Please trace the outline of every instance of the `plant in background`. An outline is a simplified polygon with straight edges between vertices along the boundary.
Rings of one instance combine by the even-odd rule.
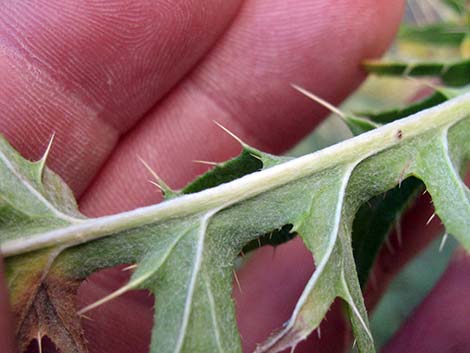
[[[172,190],[155,175],[155,182],[165,195],[166,201],[160,204],[101,218],[87,218],[80,214],[70,190],[60,178],[45,166],[48,152],[37,162],[26,161],[4,139],[0,139],[0,237],[2,254],[7,260],[7,274],[20,351],[39,334],[49,336],[63,353],[87,352],[79,316],[130,290],[145,289],[158,294],[150,352],[206,352],[235,353],[241,351],[231,294],[234,262],[238,256],[264,244],[276,245],[299,235],[315,258],[316,269],[303,291],[289,321],[266,341],[260,343],[256,352],[276,352],[295,345],[318,327],[335,298],[342,298],[346,304],[359,351],[369,353],[375,350],[361,291],[379,249],[400,216],[423,188],[431,195],[436,212],[449,233],[457,238],[465,249],[470,249],[470,195],[461,178],[470,150],[470,92],[469,19],[465,1],[445,1],[455,13],[456,21],[421,27],[405,27],[400,34],[403,41],[457,47],[463,57],[449,62],[367,62],[367,70],[379,75],[433,76],[439,78],[444,86],[435,83],[432,95],[407,107],[378,113],[346,114],[338,111],[356,137],[317,152],[294,159],[269,155],[241,142],[243,152],[236,158],[218,165],[179,191]],[[74,299],[80,282],[94,271],[119,264],[133,264],[134,272],[127,284],[103,299],[77,312]],[[295,88],[318,101],[317,97],[299,87]]]

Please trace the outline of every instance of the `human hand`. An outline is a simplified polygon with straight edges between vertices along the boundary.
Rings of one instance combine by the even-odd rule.
[[[239,146],[211,122],[215,119],[250,144],[268,152],[280,153],[294,144],[320,122],[326,112],[291,89],[289,84],[294,82],[333,102],[338,102],[354,89],[364,76],[360,68],[361,60],[380,55],[392,40],[400,18],[403,2],[382,0],[330,1],[233,0],[128,2],[121,0],[89,2],[68,1],[14,2],[0,9],[0,29],[2,41],[0,63],[2,82],[0,131],[26,157],[37,160],[54,131],[56,136],[48,164],[74,189],[83,213],[94,216],[113,213],[160,201],[159,193],[146,181],[147,176],[136,156],[141,156],[171,185],[177,189],[205,169],[191,160],[222,161],[237,154]],[[246,353],[285,321],[313,268],[311,257],[298,240],[279,247],[273,261],[271,248],[264,248],[239,272],[242,292],[234,288],[243,347]],[[147,293],[127,294],[89,313],[92,320],[83,321],[91,353],[147,352],[154,303]],[[342,352],[350,342],[340,309],[336,304],[322,328],[323,340],[313,337],[297,348],[296,352]],[[111,269],[92,276],[80,289],[78,300],[81,307],[101,298],[121,285],[129,275],[119,269]],[[386,273],[380,274],[381,288],[367,291],[370,306],[377,300],[387,280],[401,264],[425,244],[429,236],[416,237],[410,232],[403,236],[410,241],[398,257],[382,256]],[[419,216],[409,221],[420,225]]]

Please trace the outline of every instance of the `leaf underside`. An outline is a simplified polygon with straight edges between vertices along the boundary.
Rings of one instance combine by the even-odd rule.
[[[137,267],[128,284],[107,300],[128,290],[145,288],[158,295],[151,352],[241,352],[231,295],[234,260],[245,246],[270,233],[299,234],[316,261],[316,270],[306,287],[289,321],[284,328],[257,347],[257,352],[275,352],[294,345],[318,326],[335,298],[340,297],[348,304],[351,322],[360,352],[374,352],[351,245],[351,232],[361,215],[361,206],[370,199],[400,184],[405,197],[392,200],[400,210],[420,179],[432,196],[436,211],[448,230],[468,249],[470,245],[470,206],[468,192],[457,172],[469,156],[470,114],[470,95],[467,94],[419,114],[382,127],[320,152],[293,160],[278,159],[253,149],[248,153],[255,156],[258,171],[213,188],[171,199],[161,204],[119,215],[85,220],[72,206],[70,191],[54,175],[49,182],[24,176],[39,175],[34,170],[38,164],[25,161],[5,142],[1,143],[2,173],[0,188],[4,209],[10,218],[2,234],[2,252],[8,256],[8,280],[18,321],[17,336],[25,342],[39,332],[52,338],[63,352],[85,352],[84,342],[72,299],[81,279],[98,269],[122,263],[136,263]],[[44,240],[68,229],[88,229],[89,233],[98,232],[88,239],[76,231],[48,243]],[[101,235],[92,225],[110,223],[110,228]],[[126,225],[111,226],[124,218],[137,220]],[[22,225],[13,225],[15,213],[21,212]],[[30,242],[27,249],[13,250],[26,239]],[[370,267],[369,263],[358,265],[359,273]],[[363,251],[363,241],[354,251]],[[246,158],[249,149],[245,147],[242,158]],[[145,212],[153,215],[149,219],[142,216]],[[414,177],[416,182],[401,181]],[[49,196],[58,190],[61,196]],[[19,201],[28,207],[17,207]],[[201,197],[207,202],[195,202]],[[164,213],[169,206],[173,212]]]

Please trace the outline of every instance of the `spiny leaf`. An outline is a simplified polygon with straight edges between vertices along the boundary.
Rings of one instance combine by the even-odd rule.
[[[226,128],[217,123],[215,123],[219,126],[226,132],[236,139],[240,143],[242,150],[238,156],[227,161],[219,163],[203,161],[195,161],[193,162],[209,165],[213,168],[196,178],[182,189],[176,191],[171,189],[165,184],[162,189],[164,198],[168,199],[187,194],[191,194],[229,182],[251,173],[266,169],[291,159],[291,158],[283,156],[276,156],[263,152],[252,147],[243,142]],[[162,183],[160,179],[147,163],[142,161],[146,167],[157,180],[158,183]]]
[[[386,191],[383,195],[375,196],[360,207],[355,217],[352,232],[353,250],[360,286],[364,286],[368,278],[369,272],[383,243],[393,228],[399,224],[401,215],[415,198],[417,194],[422,187],[422,183],[414,178],[408,178],[393,189]],[[374,129],[383,124],[399,119],[448,100],[468,90],[440,88],[436,86],[436,91],[432,96],[403,108],[392,109],[384,112],[368,113],[358,113],[360,116],[339,112],[353,134],[358,135]],[[307,96],[312,97],[310,93],[303,91]],[[315,99],[318,103],[322,104],[322,100]],[[360,118],[366,116],[369,118]]]
[[[435,210],[441,219],[445,220],[446,231],[455,236],[462,244],[465,248],[470,249],[470,238],[467,232],[468,226],[470,226],[470,207],[469,192],[459,175],[460,166],[456,168],[451,159],[448,152],[448,138],[446,134],[434,137],[428,141],[426,148],[419,151],[416,157],[416,172],[421,178],[426,186],[427,190],[431,193]],[[460,205],[453,210],[449,210],[451,204]]]
[[[237,353],[241,351],[235,321],[231,292],[233,263],[243,246],[290,223],[313,254],[317,267],[285,328],[259,347],[258,351],[274,352],[283,347],[294,346],[317,326],[335,297],[343,298],[348,305],[352,325],[360,352],[374,352],[351,248],[351,231],[357,209],[369,199],[394,187],[402,180],[413,176],[423,181],[434,200],[436,211],[449,232],[457,237],[466,248],[470,248],[470,210],[468,192],[457,172],[470,155],[470,98],[468,94],[415,115],[384,126],[319,152],[282,163],[206,190],[172,199],[160,204],[97,219],[83,219],[76,223],[38,232],[36,227],[23,229],[22,235],[2,239],[1,249],[8,262],[8,276],[13,295],[30,286],[29,282],[17,282],[18,277],[35,278],[36,273],[59,274],[62,280],[79,280],[97,269],[120,263],[137,263],[137,269],[127,285],[99,303],[103,303],[128,290],[136,288],[146,288],[158,294],[151,352],[220,352]],[[8,149],[11,156],[7,159],[25,161]],[[37,258],[34,269],[24,264]],[[41,302],[40,297],[33,296],[34,303]],[[47,287],[47,280],[38,282]]]
[[[75,296],[81,281],[71,278],[67,274],[57,269],[50,271],[47,266],[53,255],[48,250],[26,256],[17,257],[8,261],[7,275],[12,307],[15,319],[19,353],[25,351],[31,340],[38,339],[48,336],[62,352],[82,353],[87,351],[85,340],[81,326],[79,317],[76,313]]]
[[[278,229],[276,229],[269,233],[259,237],[255,240],[252,241],[243,247],[243,255],[251,251],[259,248],[266,245],[276,246],[284,243],[294,238],[297,234],[292,230],[293,226],[292,224],[287,224]]]
[[[400,232],[399,225],[401,215],[416,197],[423,188],[423,183],[415,178],[409,178],[405,180],[400,176],[400,185],[391,190],[389,190],[382,195],[376,196],[362,205],[355,217],[353,227],[353,246],[356,265],[361,286],[365,285],[370,270],[377,254],[384,241],[390,232],[394,227],[398,228],[396,232]],[[371,117],[372,120],[385,123],[390,121],[402,118],[416,112],[435,105],[469,91],[468,87],[457,89],[453,89],[437,87],[435,93],[429,97],[421,101],[412,104],[404,108],[394,109],[379,113],[360,113]]]
[[[292,159],[290,157],[282,156],[276,156],[260,151],[242,142],[242,151],[238,156],[225,162],[219,163],[210,163],[213,167],[207,172],[198,177],[187,185],[182,190],[177,192],[177,195],[191,194],[235,180],[245,175],[258,171],[264,170]],[[290,232],[292,226],[286,225],[280,229],[276,229],[252,241],[244,246],[241,253],[245,254],[262,246],[267,245],[275,246],[283,243],[293,238],[295,235]]]
[[[362,288],[366,284],[369,274],[378,253],[384,242],[389,235],[393,228],[399,228],[399,224],[401,216],[423,188],[423,184],[416,178],[410,177],[405,180],[398,186],[380,195],[374,197],[361,206],[354,219],[352,237],[354,255],[359,281]]]
[[[27,255],[16,257],[8,261],[7,266],[8,283],[11,293],[11,303],[15,317],[15,329],[21,351],[27,348],[29,341],[47,335],[53,340],[58,348],[65,352],[81,353],[86,351],[85,342],[79,320],[75,312],[74,296],[80,282],[59,271],[51,271],[50,266],[60,252],[60,248],[47,249]],[[79,213],[71,191],[59,177],[44,166],[51,143],[40,161],[34,163],[24,160],[0,135],[0,241],[13,240],[23,236],[26,230],[31,234],[40,233],[82,222],[83,218]]]
[[[470,84],[470,59],[465,59],[463,60],[448,63],[432,62],[418,62],[414,63],[377,61],[367,61],[364,65],[367,71],[379,75],[404,76],[413,76],[417,77],[424,76],[433,76],[438,77],[446,84],[450,86],[462,86]]]
[[[61,181],[59,177],[44,167],[44,161],[46,157],[34,163],[25,160],[19,156],[4,138],[0,136],[0,184],[0,208],[2,212],[0,241],[11,240],[22,235],[24,227],[39,232],[79,222],[81,217],[78,212],[73,196],[66,184]]]
[[[359,209],[354,220],[352,233],[353,251],[360,285],[364,286],[368,278],[369,272],[383,243],[393,228],[399,224],[401,214],[414,199],[422,185],[419,181],[413,178],[409,178],[395,188],[369,200]],[[358,135],[376,128],[384,123],[396,120],[442,102],[460,94],[460,90],[454,89],[436,89],[436,93],[429,98],[404,108],[395,109],[378,113],[359,113],[359,116],[341,112],[336,108],[332,109],[337,114],[341,116],[354,135]],[[329,108],[332,106],[306,90],[297,89],[320,104]],[[279,242],[286,238],[279,237]],[[360,116],[368,116],[367,119]],[[258,246],[262,245],[260,241]]]
[[[172,195],[181,195],[194,193],[235,180],[243,176],[254,172],[263,170],[291,159],[290,157],[280,156],[275,156],[258,150],[242,142],[242,151],[238,156],[225,162],[219,163],[202,162],[214,166],[209,171],[196,178],[181,190],[173,193]],[[267,245],[275,246],[283,243],[293,238],[295,235],[290,232],[292,227],[287,225],[278,230],[276,229],[247,244],[243,248],[241,253],[245,254],[262,246]]]
[[[434,93],[431,95],[421,100],[414,102],[403,107],[393,108],[388,110],[376,112],[367,111],[357,112],[356,115],[365,116],[373,122],[382,125],[405,117],[416,113],[422,110],[427,109],[463,94],[470,92],[470,86],[458,88],[451,88],[434,86]]]
[[[315,273],[309,281],[301,297],[298,302],[291,318],[283,330],[258,347],[256,352],[276,352],[288,347],[294,346],[300,341],[306,338],[310,332],[318,326],[336,297],[341,297],[353,308],[351,317],[357,336],[359,349],[364,352],[374,351],[372,338],[368,329],[367,317],[354,270],[350,272],[350,266],[354,266],[349,235],[345,226],[341,221],[344,196],[349,177],[354,165],[346,165],[345,167],[331,170],[327,178],[322,177],[313,179],[309,181],[315,191],[310,195],[311,200],[304,214],[294,224],[294,230],[300,234],[308,248],[312,251],[317,265]]]
[[[234,180],[251,173],[262,170],[289,160],[291,158],[285,157],[275,156],[262,152],[247,145],[242,145],[242,151],[239,156],[223,163],[218,163],[210,170],[197,178],[181,190],[180,194],[190,194],[223,184]]]
[[[405,180],[400,179],[398,186],[370,199],[360,207],[354,219],[352,235],[354,257],[361,287],[365,285],[371,268],[380,249],[394,227],[396,228],[398,239],[400,243],[400,219],[402,214],[411,204],[423,188],[422,182],[412,177]],[[435,91],[431,96],[402,108],[391,109],[383,112],[367,112],[357,113],[361,116],[367,116],[371,121],[380,125],[397,120],[431,107],[470,91],[470,87],[456,88],[434,87]],[[373,125],[360,120],[349,119],[348,124],[355,135],[372,129]]]

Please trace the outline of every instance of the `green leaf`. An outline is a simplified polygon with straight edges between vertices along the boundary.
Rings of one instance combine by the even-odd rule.
[[[362,288],[366,283],[371,269],[378,253],[384,242],[394,227],[400,233],[400,221],[401,216],[416,198],[423,188],[423,184],[417,178],[411,177],[402,182],[396,187],[372,198],[362,205],[356,214],[353,225],[352,238],[354,255],[359,281]],[[396,108],[381,112],[365,112],[357,113],[361,116],[367,116],[373,122],[368,125],[361,120],[354,120],[350,118],[347,121],[353,133],[358,134],[372,129],[374,123],[381,125],[397,120],[444,102],[470,91],[469,86],[461,88],[453,88],[435,87],[435,92],[430,96],[402,108]],[[397,235],[400,242],[400,234]]]
[[[444,83],[450,86],[464,86],[470,84],[470,59],[466,59],[458,61],[446,63],[434,62],[418,62],[414,63],[378,61],[369,61],[365,62],[364,66],[368,72],[379,75],[398,76],[413,76],[417,77],[428,76],[432,76],[440,78]]]
[[[405,180],[398,186],[386,192],[382,195],[376,196],[369,200],[361,206],[355,217],[353,225],[353,242],[354,256],[361,286],[365,285],[368,278],[369,272],[380,249],[383,243],[394,227],[400,232],[399,220],[403,213],[423,189],[423,185],[421,181],[413,177]],[[397,108],[382,112],[372,113],[363,112],[358,114],[367,116],[372,120],[378,123],[387,123],[407,116],[436,105],[465,93],[469,91],[469,87],[454,89],[440,87],[436,87],[434,94],[422,100],[402,108]]]
[[[267,245],[276,246],[284,243],[294,238],[297,234],[292,231],[293,225],[291,224],[287,224],[278,229],[276,229],[270,232],[259,237],[255,240],[253,240],[243,247],[242,255],[261,247]]]
[[[368,131],[372,130],[380,126],[380,125],[368,118],[365,118],[353,115],[345,115],[344,120],[346,123],[351,132],[356,136]]]
[[[466,0],[443,0],[444,4],[448,5],[449,7],[459,14],[464,14],[464,13],[469,11],[468,1]]]
[[[378,253],[384,242],[389,235],[393,228],[398,227],[398,232],[400,219],[403,213],[412,203],[423,188],[423,184],[416,178],[410,177],[405,180],[398,186],[380,195],[374,197],[361,206],[354,219],[352,237],[354,256],[360,284],[362,288],[366,283],[371,269]]]
[[[65,272],[50,270],[50,264],[60,252],[60,248],[52,248],[9,259],[7,266],[8,283],[11,295],[11,303],[15,317],[15,329],[19,344],[20,351],[24,351],[31,340],[47,335],[55,342],[57,347],[65,352],[85,352],[85,342],[73,299],[80,282],[70,277]],[[27,232],[31,235],[82,223],[83,217],[79,213],[72,193],[65,183],[55,174],[44,167],[50,145],[42,159],[34,163],[24,160],[0,135],[0,242],[5,242],[20,238]]]
[[[468,35],[470,30],[468,25],[464,25],[452,23],[433,23],[433,24],[422,26],[412,26],[402,25],[399,32],[398,38],[403,41],[408,41],[426,44],[439,45],[455,47],[459,47],[464,39]]]
[[[239,156],[226,162],[215,164],[215,167],[197,178],[181,190],[180,194],[189,194],[197,192],[229,182],[251,173],[262,170],[289,160],[290,158],[286,157],[274,156],[255,149],[241,142],[242,146],[242,151]]]
[[[208,230],[214,211],[200,216],[183,224],[178,224],[165,236],[161,237],[143,257],[129,283],[124,289],[146,288],[157,294],[164,305],[157,305],[155,316],[156,327],[152,339],[151,352],[234,352],[239,350],[239,342],[235,324],[235,317],[231,297],[231,283],[234,254],[230,249],[218,248],[215,240]],[[168,307],[173,308],[171,315],[167,315]]]
[[[392,188],[411,176],[423,181],[433,199],[438,216],[446,227],[466,248],[470,248],[470,207],[467,190],[458,173],[470,155],[470,95],[466,94],[435,107],[384,126],[318,152],[295,159],[263,164],[263,169],[223,183],[211,188],[173,198],[160,204],[95,219],[85,219],[69,214],[69,222],[58,217],[64,212],[56,200],[66,199],[71,210],[70,191],[65,199],[58,196],[64,185],[42,192],[43,184],[31,181],[26,188],[23,183],[33,174],[34,163],[26,162],[7,145],[2,145],[4,165],[20,165],[12,170],[9,166],[1,170],[4,185],[14,185],[20,189],[18,201],[8,186],[1,189],[2,199],[9,199],[9,204],[30,203],[24,209],[43,210],[34,214],[39,220],[43,215],[52,219],[50,230],[42,222],[40,227],[31,219],[14,232],[9,224],[15,221],[10,210],[5,208],[9,218],[6,235],[1,240],[1,252],[7,258],[9,283],[13,297],[33,288],[31,301],[39,308],[40,318],[34,318],[40,327],[47,327],[54,307],[61,313],[70,308],[77,282],[98,269],[121,263],[135,263],[137,268],[128,284],[114,293],[80,312],[84,313],[129,290],[145,288],[158,294],[151,348],[151,352],[241,352],[231,293],[234,261],[244,246],[269,233],[284,229],[300,235],[315,259],[316,269],[303,292],[290,319],[282,330],[259,346],[258,352],[274,352],[285,347],[294,346],[317,327],[334,299],[339,296],[347,303],[350,319],[360,352],[374,352],[351,245],[351,233],[356,213],[366,201]],[[60,304],[44,302],[43,297],[50,294],[50,286],[66,289]],[[64,353],[84,351],[79,344],[70,346],[63,342]],[[63,338],[63,329],[52,338],[76,342],[74,334]],[[68,318],[71,323],[76,316],[72,310]],[[28,215],[21,214],[18,220],[27,219]]]
[[[311,200],[301,218],[294,223],[294,230],[300,234],[309,250],[313,253],[316,263],[316,271],[307,284],[305,289],[295,308],[291,318],[283,330],[258,347],[256,352],[277,352],[289,347],[295,346],[298,342],[306,338],[312,330],[318,327],[329,308],[336,297],[341,297],[349,304],[352,313],[351,317],[359,349],[363,352],[374,352],[373,340],[369,330],[367,316],[355,272],[349,232],[346,225],[341,222],[344,198],[350,174],[353,169],[354,164],[338,168],[333,168],[324,175],[309,180],[309,184],[313,187],[314,192],[310,195]]]
[[[34,163],[25,160],[19,156],[4,138],[0,136],[0,193],[0,209],[2,216],[0,223],[1,228],[0,241],[4,241],[14,239],[22,235],[24,228],[28,228],[31,232],[40,232],[70,224],[80,222],[82,216],[80,216],[73,196],[66,184],[61,181],[59,177],[44,167],[47,154],[40,160]]]
[[[422,110],[427,109],[463,94],[470,92],[470,86],[465,86],[467,87],[456,88],[434,87],[435,92],[431,95],[423,99],[405,106],[377,112],[367,111],[358,112],[357,115],[366,117],[376,124],[382,125],[405,117],[416,113]]]

